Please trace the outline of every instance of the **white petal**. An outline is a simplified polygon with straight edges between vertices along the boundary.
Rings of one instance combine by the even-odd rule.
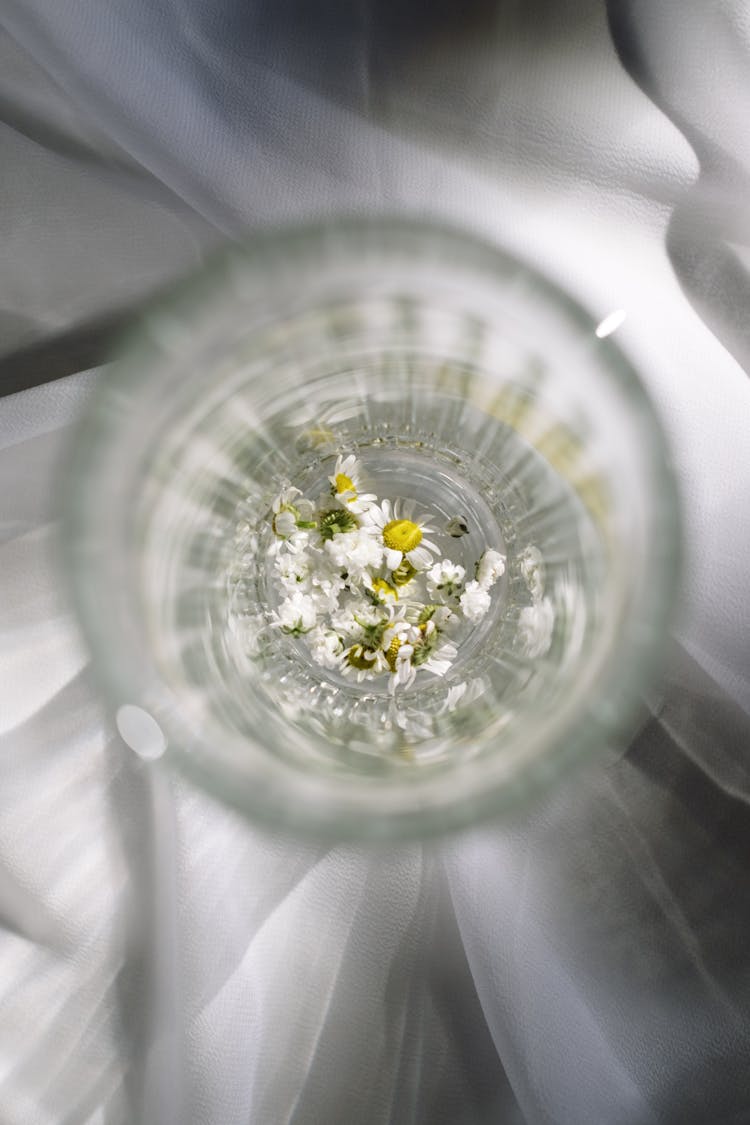
[[[387,567],[392,571],[396,569],[401,563],[403,556],[403,552],[394,550],[386,547],[385,552],[385,558]]]
[[[430,565],[432,561],[431,554],[420,546],[405,554],[408,561],[418,570],[424,569]]]
[[[423,667],[434,674],[442,677],[448,671],[451,666],[451,662],[447,660],[435,658],[434,657],[426,661]]]

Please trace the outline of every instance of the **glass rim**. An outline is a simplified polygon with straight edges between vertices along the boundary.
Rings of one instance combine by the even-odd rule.
[[[679,584],[681,527],[679,495],[670,464],[667,440],[651,400],[634,365],[610,338],[596,341],[604,360],[601,371],[620,388],[636,415],[643,446],[638,452],[651,490],[649,515],[658,510],[659,550],[648,544],[645,564],[649,577],[640,590],[639,617],[652,623],[648,635],[629,632],[616,652],[611,646],[595,678],[597,695],[585,697],[561,727],[565,738],[551,735],[561,723],[551,715],[549,741],[537,740],[550,752],[533,754],[513,779],[487,785],[436,807],[419,803],[366,815],[367,799],[336,803],[272,800],[261,786],[256,800],[223,770],[212,770],[209,755],[190,752],[190,736],[167,706],[169,692],[155,705],[169,742],[164,761],[175,765],[194,781],[250,818],[320,838],[372,840],[421,837],[455,829],[516,807],[571,762],[586,759],[628,733],[639,695],[656,673]],[[96,468],[108,454],[109,401],[127,381],[127,395],[146,400],[159,389],[148,366],[134,367],[135,349],[164,316],[188,324],[191,312],[200,312],[203,296],[238,268],[257,283],[271,263],[316,262],[323,271],[328,261],[352,260],[366,248],[386,261],[405,256],[404,244],[433,255],[439,246],[445,259],[455,254],[470,269],[500,283],[510,274],[523,274],[548,303],[557,309],[572,331],[593,335],[597,321],[571,296],[515,255],[466,231],[431,221],[411,218],[345,216],[332,220],[271,229],[220,250],[203,270],[172,288],[122,339],[119,351],[125,360],[105,372],[73,434],[60,478],[63,560],[74,604],[104,696],[115,707],[128,702],[152,711],[154,700],[144,700],[137,652],[131,661],[113,657],[112,646],[118,642],[106,617],[108,575],[106,569],[86,563],[86,548],[96,541],[97,512],[107,503]],[[405,789],[416,788],[411,778],[404,780]],[[456,771],[448,764],[445,775]]]

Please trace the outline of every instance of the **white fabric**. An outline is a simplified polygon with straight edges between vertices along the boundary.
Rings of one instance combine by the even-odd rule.
[[[305,5],[188,0],[5,0],[0,81],[2,269],[0,323],[8,347],[136,297],[195,264],[220,235],[260,223],[346,208],[424,211],[467,224],[517,250],[583,299],[596,319],[621,306],[629,315],[617,335],[644,372],[671,439],[685,505],[687,562],[678,638],[709,675],[678,649],[658,713],[620,764],[588,770],[518,819],[434,846],[371,854],[274,839],[134,758],[103,713],[58,577],[55,522],[59,455],[95,372],[0,401],[0,1120],[9,1125],[184,1125],[464,1122],[591,1125],[742,1121],[750,1111],[748,818],[750,475],[750,363],[745,322],[750,29],[742,3],[611,2],[609,14],[595,2],[487,6],[474,31],[431,30],[427,16],[381,31],[382,8],[345,6],[325,25]]]

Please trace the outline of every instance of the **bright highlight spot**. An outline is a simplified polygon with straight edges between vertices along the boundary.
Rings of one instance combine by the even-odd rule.
[[[128,704],[118,708],[115,718],[117,729],[124,742],[140,757],[146,760],[156,760],[165,752],[167,740],[160,726],[150,714],[140,707]]]
[[[620,327],[626,318],[627,314],[624,309],[617,309],[606,316],[595,329],[595,335],[601,339],[611,335],[616,329]]]

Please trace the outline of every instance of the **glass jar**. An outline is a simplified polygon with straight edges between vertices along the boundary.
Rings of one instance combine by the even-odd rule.
[[[653,674],[678,578],[678,505],[662,432],[639,378],[611,339],[597,337],[593,319],[539,275],[504,253],[459,232],[410,221],[353,219],[261,235],[243,248],[231,247],[148,315],[99,386],[72,446],[65,479],[65,553],[74,596],[99,676],[123,728],[143,732],[145,753],[163,757],[249,816],[331,838],[388,839],[443,831],[514,806],[576,761],[623,743],[632,725],[641,689]],[[414,500],[426,514],[438,546],[472,579],[475,564],[489,547],[506,560],[487,613],[458,632],[451,666],[440,675],[425,671],[394,692],[387,676],[358,682],[316,662],[304,636],[279,628],[274,500],[291,485],[313,497],[325,492],[339,456],[356,455],[369,489],[381,498]]]

